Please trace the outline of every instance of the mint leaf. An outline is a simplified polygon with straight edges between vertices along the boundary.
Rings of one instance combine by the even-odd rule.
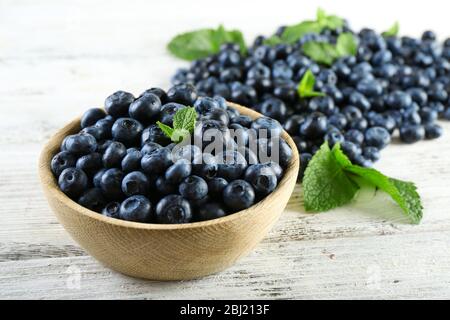
[[[159,127],[167,137],[171,138],[174,131],[174,129],[169,126],[165,124],[160,122],[161,121],[157,121],[157,124]]]
[[[173,126],[175,130],[185,130],[189,133],[193,132],[195,125],[197,114],[194,107],[186,107],[177,111],[173,119]]]
[[[219,51],[222,44],[231,42],[236,43],[240,46],[242,52],[246,51],[245,41],[241,32],[237,30],[232,30],[228,31],[221,25],[216,29],[201,29],[179,34],[172,39],[167,46],[168,50],[177,57],[188,61],[204,58]]]
[[[348,177],[341,164],[336,159],[334,155],[329,148],[328,143],[324,143],[311,160],[305,172],[303,182],[304,204],[306,211],[316,211],[314,212],[326,211],[344,205],[353,199],[359,188],[357,184]]]
[[[273,46],[284,43],[283,42],[282,39],[278,36],[275,35],[265,39],[263,42],[266,45]]]
[[[322,28],[326,28],[330,29],[335,30],[344,26],[344,20],[341,18],[337,16],[333,15],[327,15],[323,9],[319,8],[317,11],[316,16],[317,22],[321,27]]]
[[[171,140],[176,143],[178,143],[182,141],[182,140],[190,135],[190,133],[188,130],[184,129],[175,129],[173,132],[172,136],[171,134]]]
[[[318,42],[312,41],[304,44],[302,49],[305,55],[306,55],[315,61],[327,65],[331,65],[338,56],[336,49],[332,44],[324,42]]]
[[[393,37],[398,35],[400,26],[398,22],[395,22],[387,31],[383,32],[382,31],[382,36],[387,37]]]
[[[337,37],[336,48],[337,52],[340,57],[347,56],[352,56],[356,55],[358,45],[356,39],[353,34],[349,33],[342,33]]]
[[[315,80],[315,76],[314,75],[310,69],[308,69],[303,76],[297,88],[298,93],[301,98],[316,97],[321,96],[325,96],[325,94],[323,93],[314,91]]]
[[[315,21],[304,21],[300,23],[292,26],[287,26],[283,32],[281,36],[281,40],[285,43],[291,44],[299,40],[300,38],[309,33],[319,33],[322,31],[322,27]]]

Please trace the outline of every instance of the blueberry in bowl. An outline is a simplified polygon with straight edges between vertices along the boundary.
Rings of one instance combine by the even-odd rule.
[[[63,226],[79,244],[104,265],[127,275],[154,280],[179,280],[196,278],[223,270],[228,267],[258,244],[277,220],[287,203],[295,185],[299,168],[299,158],[295,143],[277,122],[267,119],[256,121],[262,116],[257,112],[217,97],[209,98],[199,97],[191,86],[177,86],[166,92],[160,88],[136,97],[122,90],[108,97],[105,103],[104,114],[97,110],[76,119],[57,132],[45,146],[40,157],[39,169],[42,186],[50,206]],[[219,131],[208,144],[203,141],[194,141],[209,135],[198,135],[208,129]],[[87,128],[102,126],[102,137],[90,134]],[[264,139],[253,131],[260,128],[270,131]],[[233,139],[234,128],[245,135],[246,139]],[[251,138],[254,146],[265,146],[263,150],[250,150]],[[261,153],[268,150],[276,157],[271,158]],[[189,122],[193,128],[182,127]],[[241,147],[239,141],[250,144]],[[203,126],[203,122],[215,124]],[[140,98],[145,101],[133,103]]]

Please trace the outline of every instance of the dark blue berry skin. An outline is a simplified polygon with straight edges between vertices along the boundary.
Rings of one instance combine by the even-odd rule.
[[[161,106],[162,106],[160,98],[156,94],[148,93],[137,99],[130,105],[129,109],[129,113],[130,117],[136,120],[145,125],[150,123],[159,113]]]
[[[217,109],[222,109],[218,101],[210,97],[200,97],[194,102],[194,107],[197,113],[201,115],[206,114],[212,112]]]
[[[299,134],[301,124],[305,121],[305,117],[301,115],[293,115],[288,118],[285,122],[283,126],[284,130],[290,134],[290,135],[294,136]]]
[[[209,202],[198,208],[194,214],[194,220],[197,221],[205,221],[220,218],[225,216],[226,215],[226,211],[224,207],[219,203],[215,202]]]
[[[71,167],[63,170],[60,175],[58,179],[58,184],[60,189],[68,196],[73,199],[78,197],[85,191],[88,186],[88,179],[86,174],[82,170],[75,168]]]
[[[144,155],[141,160],[141,166],[144,172],[148,174],[162,174],[168,167],[172,165],[172,155],[170,150],[166,148],[158,148]]]
[[[362,154],[364,158],[369,160],[372,162],[377,162],[380,158],[380,150],[375,147],[367,146],[369,147],[364,147],[362,150]]]
[[[167,96],[166,92],[163,89],[156,87],[148,89],[142,93],[139,97],[140,98],[148,94],[152,94],[157,96],[163,104],[167,102]]]
[[[275,119],[279,121],[283,121],[286,116],[287,110],[285,103],[281,100],[277,98],[271,97],[271,98],[264,100],[259,107],[260,112],[266,116]]]
[[[242,84],[238,84],[240,85],[234,85],[236,86],[231,85],[231,92],[230,99],[235,102],[239,104],[248,106],[249,105],[254,105],[256,102],[257,94],[256,90],[252,87],[248,85]]]
[[[435,122],[438,118],[438,112],[428,107],[422,107],[419,112],[422,124],[431,124]]]
[[[411,96],[407,93],[400,91],[395,91],[391,93],[386,97],[386,104],[390,107],[394,109],[402,109],[406,108],[411,105],[412,101],[412,100]]]
[[[216,143],[221,143],[224,145],[228,144],[231,138],[229,128],[219,121],[207,119],[206,120],[202,120],[197,123],[194,130],[194,141],[201,141],[204,149],[206,147],[213,142]]]
[[[335,107],[334,100],[329,97],[316,97],[311,99],[309,103],[308,108],[310,111],[317,111],[327,115],[330,115],[334,113]]]
[[[117,219],[120,219],[120,208],[121,204],[118,202],[110,202],[103,208],[101,212],[104,216]]]
[[[205,180],[200,177],[196,176],[189,176],[182,181],[179,186],[179,193],[185,198],[189,200],[198,200],[204,198],[208,193],[208,186]]]
[[[331,147],[338,143],[342,143],[344,140],[344,135],[337,129],[333,129],[329,131],[328,131],[324,138],[325,141],[328,141],[330,147]]]
[[[348,128],[351,129],[355,129],[360,131],[364,131],[367,129],[368,125],[368,121],[364,118],[358,118],[360,119],[356,119],[349,123]]]
[[[172,153],[173,161],[175,162],[184,159],[193,164],[197,164],[202,162],[203,158],[202,150],[197,146],[195,145],[178,145],[173,148]]]
[[[234,180],[227,185],[223,192],[223,201],[228,208],[234,211],[237,211],[245,209],[253,205],[255,200],[255,192],[251,184],[244,180]]]
[[[118,91],[106,98],[105,103],[105,108],[107,113],[115,118],[123,117],[128,115],[129,108],[130,104],[135,100],[134,96],[130,93],[122,91]]]
[[[101,178],[100,187],[104,195],[110,199],[116,201],[122,199],[124,196],[121,186],[124,175],[122,171],[116,168],[111,168],[104,172]]]
[[[354,106],[346,106],[342,111],[343,114],[346,118],[348,123],[351,123],[356,120],[362,118],[362,113],[359,109]]]
[[[177,103],[182,104],[186,106],[192,106],[197,98],[197,94],[194,86],[190,84],[179,84],[181,85],[176,85],[171,88],[167,91],[167,99],[168,101]]]
[[[223,178],[229,181],[237,179],[242,176],[247,167],[247,162],[242,154],[237,151],[226,151],[219,154],[216,158],[218,166],[218,176]]]
[[[155,216],[158,223],[166,224],[170,224],[187,223],[191,222],[193,218],[191,206],[188,201],[179,195],[168,195],[159,201],[156,207],[156,211]]]
[[[276,177],[278,181],[280,181],[283,175],[284,170],[283,169],[279,164],[273,161],[271,161],[269,162],[263,163],[262,165],[269,167],[275,174]]]
[[[355,91],[350,95],[349,100],[350,103],[358,108],[363,111],[368,111],[371,107],[371,105],[369,101],[364,95],[360,93]]]
[[[416,102],[418,105],[423,106],[428,102],[428,96],[425,90],[424,90],[420,88],[412,88],[408,90],[408,92],[414,102]]]
[[[102,160],[104,167],[107,168],[121,167],[121,163],[123,158],[127,155],[127,150],[125,146],[125,145],[120,142],[114,141],[108,146],[103,155]]]
[[[344,137],[346,141],[349,141],[355,144],[360,146],[363,144],[364,140],[364,135],[361,131],[354,129],[350,129],[352,130],[349,130],[345,133]]]
[[[232,122],[232,124],[238,124],[246,128],[248,128],[251,126],[252,120],[249,116],[244,115],[240,115],[240,116],[234,118]]]
[[[166,170],[165,174],[165,178],[168,183],[173,184],[177,184],[179,183],[186,178],[191,175],[192,169],[192,165],[188,160],[184,159],[181,159],[177,161]]]
[[[100,133],[102,138],[99,140],[102,140],[111,139],[112,135],[111,130],[112,130],[112,126],[114,123],[114,119],[112,119],[105,118],[97,121],[94,126]]]
[[[383,89],[379,82],[375,80],[363,80],[357,84],[357,89],[363,96],[368,97],[375,97],[379,96],[383,93]],[[367,107],[366,101],[365,103],[365,107]],[[359,105],[354,104],[357,106]],[[355,99],[355,97],[352,98]],[[351,101],[351,96],[350,99]]]
[[[141,162],[142,156],[141,152],[137,149],[133,148],[127,149],[127,153],[121,162],[121,167],[123,172],[128,172],[140,170],[141,166]]]
[[[292,150],[285,140],[281,139],[270,139],[269,142],[269,149],[272,155],[275,151],[275,153],[278,153],[278,164],[283,168],[286,168],[291,160],[293,155]],[[276,147],[277,149],[278,147],[278,152],[277,151]]]
[[[65,151],[61,151],[52,158],[51,163],[51,169],[53,173],[56,177],[60,177],[59,176],[64,169],[71,167],[75,167],[77,160],[77,159],[74,155],[69,152]]]
[[[403,116],[402,123],[407,124],[412,124],[417,125],[421,123],[422,121],[420,116],[418,112],[413,110],[408,109],[403,112]]]
[[[362,151],[360,147],[353,143],[349,141],[344,141],[341,146],[342,151],[352,160],[356,158],[357,156],[361,155]]]
[[[142,156],[143,156],[152,152],[157,149],[161,148],[163,147],[159,144],[155,142],[146,142],[146,143],[142,145],[142,147],[140,151]]]
[[[108,169],[104,168],[102,168],[94,174],[93,179],[92,179],[94,187],[99,188],[101,188],[101,179],[103,175]]]
[[[385,148],[391,141],[391,137],[390,134],[385,128],[381,127],[372,127],[368,129],[367,129],[365,133],[365,145],[370,146],[376,147],[377,149],[381,149]]]
[[[128,146],[138,145],[139,138],[143,130],[142,124],[138,121],[134,119],[130,118],[118,118],[115,122],[112,128],[112,135],[115,140],[123,143]]]
[[[202,163],[195,163],[193,166],[192,170],[193,174],[201,177],[207,181],[211,179],[216,177],[219,171],[217,162],[215,157],[210,154],[203,154],[203,158],[201,162]]]
[[[170,144],[171,140],[165,135],[158,125],[154,124],[143,130],[141,137],[141,145],[143,145],[149,142],[153,142],[163,146]]]
[[[414,143],[424,139],[425,135],[425,130],[423,126],[415,124],[407,124],[400,127],[400,138],[402,142],[407,143]]]
[[[338,114],[334,114],[329,117],[328,120],[328,124],[333,126],[340,130],[344,130],[347,125],[347,119],[343,114],[339,113]],[[296,134],[299,132],[297,131],[295,134]]]
[[[367,168],[369,168],[373,166],[373,162],[371,160],[367,159],[361,154],[356,156],[355,156],[353,160],[352,158],[352,162],[357,165]]]
[[[102,165],[102,155],[99,153],[95,152],[81,157],[77,160],[76,164],[76,168],[77,168],[84,171],[88,177],[92,177],[97,171],[101,169]]]
[[[394,118],[388,114],[375,114],[374,116],[369,118],[369,125],[373,127],[373,126],[377,126],[385,128],[388,132],[392,134],[396,127],[396,122]]]
[[[246,169],[245,176],[245,180],[250,183],[253,187],[257,195],[262,197],[267,195],[272,192],[276,188],[277,184],[277,178],[275,173],[270,167],[263,164],[255,164],[250,166]]]
[[[144,196],[140,195],[136,195],[128,198],[123,201],[120,207],[119,215],[120,219],[128,221],[139,222],[150,222],[154,219],[153,212],[153,207],[149,199]]]
[[[185,108],[185,106],[181,104],[177,103],[166,103],[168,104],[164,104],[161,108],[160,117],[160,122],[161,122],[167,125],[172,126],[173,124],[173,118],[177,111],[181,109]]]
[[[282,126],[281,125],[277,120],[266,117],[261,117],[253,121],[251,125],[251,129],[256,130],[258,137],[268,137],[266,138],[276,137],[280,136],[283,130]]]
[[[217,199],[221,199],[222,197],[223,191],[228,184],[228,182],[225,178],[215,177],[207,181],[209,195]]]
[[[309,115],[303,123],[300,128],[300,134],[309,138],[314,139],[323,137],[327,130],[328,123],[326,116],[321,113],[316,112]]]
[[[206,119],[218,121],[219,122],[226,126],[228,126],[228,125],[230,121],[229,116],[226,110],[218,108],[217,109],[210,111],[212,112],[208,112],[201,118],[206,120]]]
[[[99,108],[91,108],[86,111],[81,118],[81,128],[85,128],[91,126],[93,126],[98,120],[103,119],[106,115],[105,111],[103,109]]]
[[[95,125],[93,126],[86,127],[80,131],[80,134],[89,134],[91,135],[98,141],[108,138],[110,136],[108,132],[105,132],[103,127]]]
[[[147,195],[150,189],[150,182],[147,176],[143,173],[139,171],[134,171],[127,174],[123,179],[121,185],[122,191],[126,196],[141,195]]]
[[[301,154],[300,155],[300,166],[298,178],[299,181],[302,181],[305,171],[309,163],[312,158],[312,154],[308,153],[303,153]]]
[[[428,139],[434,139],[438,138],[443,134],[443,130],[441,126],[437,124],[428,124],[424,126],[425,130],[425,138]]]
[[[174,194],[178,193],[177,186],[177,185],[172,184],[167,181],[166,180],[164,176],[161,176],[156,179],[155,184],[156,189],[160,194],[165,195]]]
[[[91,188],[84,192],[80,197],[77,202],[82,206],[94,211],[100,213],[103,208],[105,205],[106,201],[103,195],[101,190],[98,188]]]
[[[64,150],[72,153],[73,154],[82,155],[91,153],[96,151],[97,145],[96,139],[92,135],[88,134],[78,134],[76,135],[70,135],[64,139]]]

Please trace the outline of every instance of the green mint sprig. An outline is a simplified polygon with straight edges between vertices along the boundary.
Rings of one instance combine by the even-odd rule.
[[[398,35],[400,27],[398,22],[395,22],[387,31],[383,32],[382,31],[382,36],[385,37],[394,37]]]
[[[302,48],[305,55],[306,55],[316,62],[321,63],[327,65],[331,65],[336,59],[347,56],[352,56],[356,55],[357,51],[358,45],[357,41],[353,34],[349,33],[341,33],[338,37],[335,45],[326,42],[322,42],[312,41],[305,43]]]
[[[345,154],[342,151],[338,143],[331,149],[326,141],[311,160],[305,172],[303,180],[304,205],[306,210],[317,212],[326,211],[347,204],[353,199],[360,188],[365,185],[370,185],[389,194],[394,201],[399,205],[405,215],[409,218],[412,223],[417,224],[421,221],[423,214],[421,200],[414,183],[399,180],[387,177],[378,171],[372,168],[365,168],[352,164]]]
[[[308,69],[303,76],[297,88],[297,91],[300,98],[320,97],[325,96],[325,94],[321,92],[314,91],[314,87],[315,83],[316,80],[314,75],[310,69]]]
[[[212,54],[219,52],[221,45],[225,43],[235,43],[239,45],[242,53],[246,53],[246,44],[242,32],[238,30],[227,30],[221,25],[216,29],[201,29],[180,34],[174,37],[167,46],[168,50],[175,56],[182,59],[191,61],[194,60],[204,58]]]
[[[197,115],[196,110],[192,107],[186,107],[178,110],[174,116],[173,123],[173,128],[165,124],[158,121],[157,124],[166,136],[170,138],[173,142],[177,143],[181,142],[184,138],[188,136],[194,131]]]

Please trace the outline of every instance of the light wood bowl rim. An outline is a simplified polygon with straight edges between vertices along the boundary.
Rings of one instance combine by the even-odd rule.
[[[285,171],[282,179],[275,190],[269,195],[251,207],[223,217],[205,221],[180,224],[161,224],[134,222],[108,217],[79,205],[78,203],[71,199],[60,190],[57,184],[50,167],[51,160],[57,150],[59,150],[63,138],[76,129],[80,127],[80,121],[81,117],[77,117],[55,133],[45,145],[41,153],[39,160],[39,174],[42,187],[61,203],[75,211],[81,214],[100,221],[122,227],[145,230],[165,230],[196,229],[216,225],[240,219],[250,212],[260,209],[264,204],[272,201],[276,201],[278,195],[286,189],[289,175],[297,175],[299,170],[300,161],[296,145],[287,132],[283,131],[282,136],[292,149],[293,154],[292,158]],[[228,104],[237,109],[243,115],[247,115],[254,119],[264,116],[253,110],[228,101]]]

